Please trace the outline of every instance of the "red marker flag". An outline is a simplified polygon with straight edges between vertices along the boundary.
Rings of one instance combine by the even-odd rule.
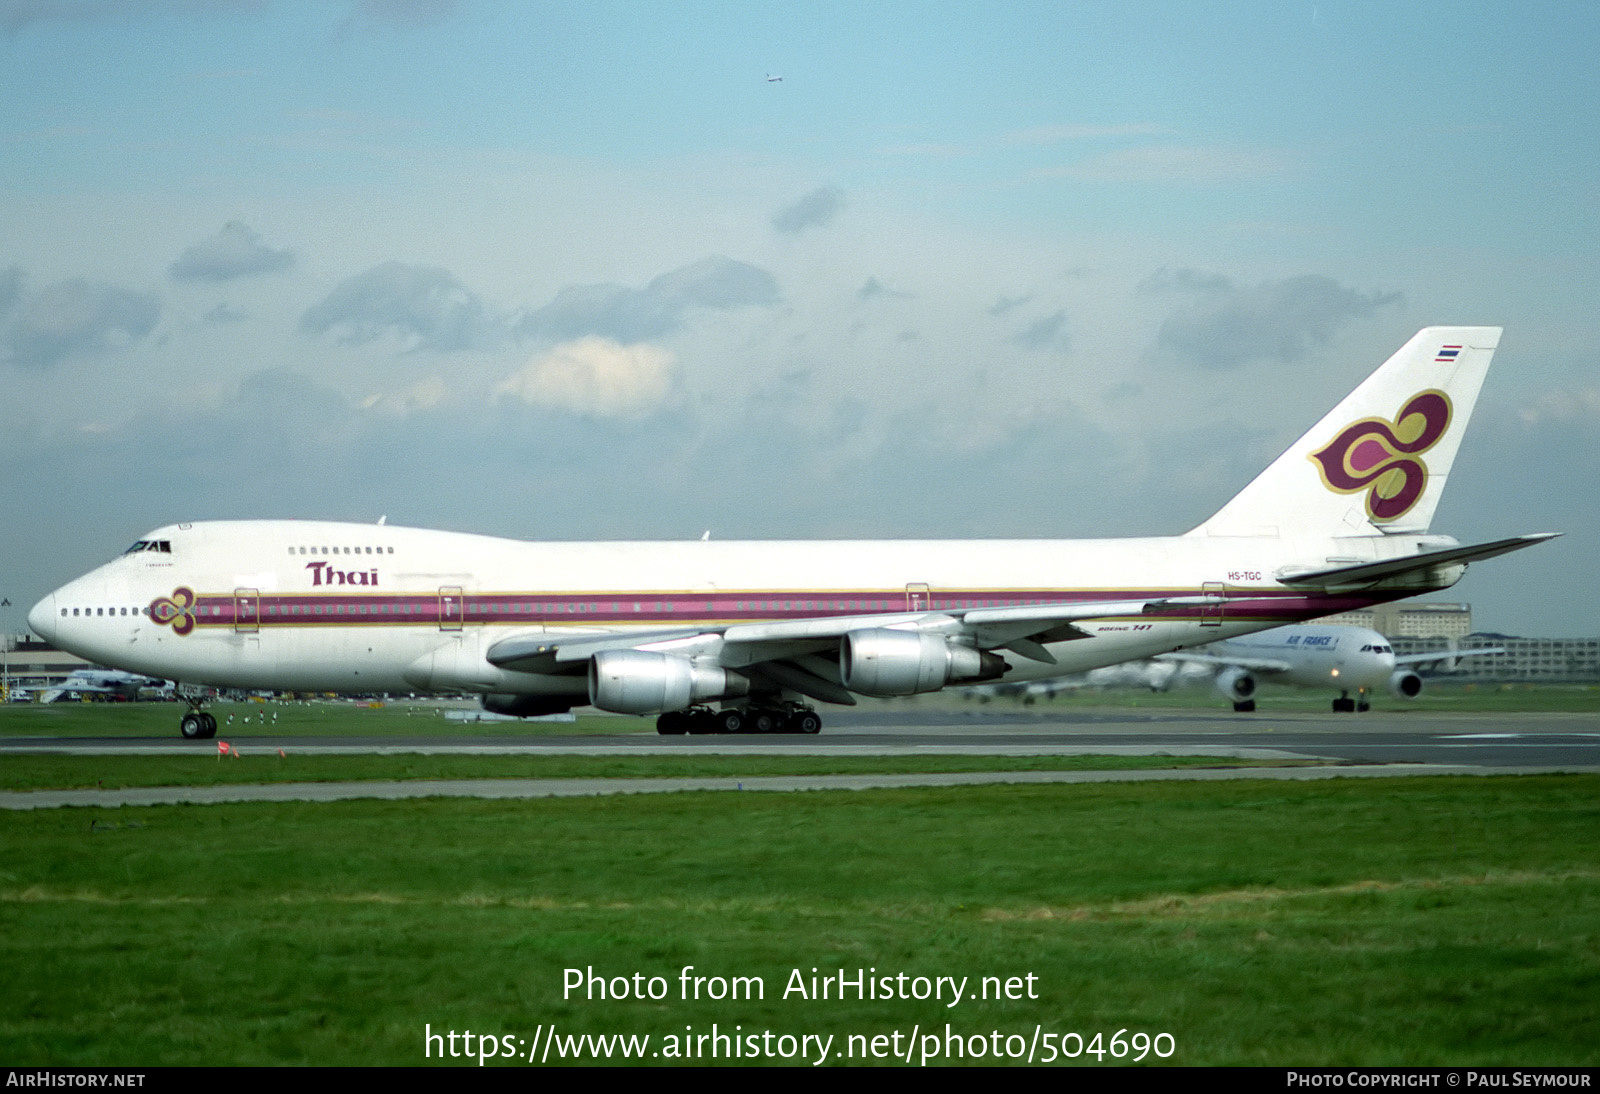
[[[218,741],[217,746],[219,756],[230,753],[230,745],[225,741]]]

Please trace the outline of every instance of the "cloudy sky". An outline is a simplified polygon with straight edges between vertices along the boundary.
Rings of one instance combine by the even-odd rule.
[[[1470,541],[1549,529],[1566,539],[1479,566],[1445,598],[1471,601],[1479,628],[1555,637],[1600,635],[1600,382],[1595,300],[1600,284],[1600,7],[1560,2],[737,3],[468,0],[0,0],[0,582],[15,630],[32,600],[171,520],[268,516],[376,520],[530,538],[1061,537],[1179,533],[1200,522],[1422,325],[1502,324],[1508,329],[1433,529]]]

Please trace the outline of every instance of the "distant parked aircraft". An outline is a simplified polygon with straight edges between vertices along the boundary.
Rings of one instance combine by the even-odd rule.
[[[170,684],[163,679],[112,669],[85,668],[74,671],[60,683],[33,689],[39,703],[52,703],[65,696],[97,695],[114,696],[125,699],[136,699],[141,690],[167,687],[170,691]]]

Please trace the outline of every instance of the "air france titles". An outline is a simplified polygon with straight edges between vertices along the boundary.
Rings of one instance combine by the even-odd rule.
[[[306,568],[312,571],[312,586],[335,585],[350,585],[373,586],[379,585],[377,569],[348,571],[338,570],[329,563],[321,561],[307,563]]]

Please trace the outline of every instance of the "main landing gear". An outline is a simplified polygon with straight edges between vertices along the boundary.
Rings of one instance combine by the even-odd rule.
[[[180,732],[185,739],[208,739],[214,737],[217,730],[216,718],[202,710],[198,701],[189,700],[190,710],[184,714],[180,722]]]
[[[189,708],[180,721],[180,733],[186,739],[199,740],[213,738],[217,730],[217,722],[213,716],[203,711],[202,705],[206,697],[204,689],[178,684],[176,688],[178,696]]]
[[[820,732],[821,720],[814,710],[802,708],[792,710],[757,708],[743,710],[728,708],[715,711],[703,707],[661,714],[657,720],[657,732],[663,735],[695,734],[786,733],[815,734]]]

